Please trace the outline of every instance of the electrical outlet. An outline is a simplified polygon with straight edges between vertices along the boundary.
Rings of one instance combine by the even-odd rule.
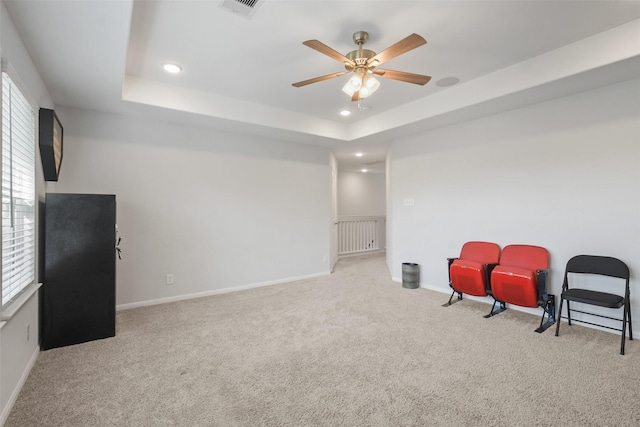
[[[173,285],[174,283],[174,275],[172,274],[166,274],[166,285]]]
[[[328,256],[326,255],[324,255],[322,259],[323,264],[324,263],[328,262]]]
[[[30,324],[27,324],[26,327],[26,341],[29,342],[30,340]]]

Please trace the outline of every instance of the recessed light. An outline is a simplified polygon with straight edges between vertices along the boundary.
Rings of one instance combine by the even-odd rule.
[[[369,171],[365,168],[364,168],[360,170],[362,171],[361,172],[365,173]]]
[[[355,156],[358,157],[362,157],[363,155],[363,153],[362,152],[359,152],[355,153]]]
[[[339,111],[340,116],[347,117],[351,115],[351,111],[346,109]]]
[[[182,71],[182,67],[179,65],[172,63],[167,63],[163,65],[163,69],[168,72],[174,74],[178,73]]]

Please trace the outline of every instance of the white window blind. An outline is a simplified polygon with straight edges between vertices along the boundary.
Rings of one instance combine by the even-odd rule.
[[[35,275],[35,112],[24,96],[6,72],[2,72],[2,305],[4,306],[34,281]]]

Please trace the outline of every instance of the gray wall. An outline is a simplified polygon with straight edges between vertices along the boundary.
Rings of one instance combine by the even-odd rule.
[[[390,198],[387,222],[390,228],[388,246],[392,248],[388,261],[395,279],[400,280],[402,262],[421,263],[421,281],[423,286],[449,293],[446,258],[458,256],[463,243],[472,240],[493,241],[503,247],[508,244],[530,244],[546,247],[551,253],[550,281],[552,292],[559,296],[564,268],[569,258],[579,254],[607,255],[622,259],[631,268],[634,327],[640,326],[640,308],[638,242],[640,238],[640,143],[640,79],[622,83],[474,121],[439,129],[394,142],[389,157]],[[402,206],[403,198],[415,198],[415,207]]]
[[[370,216],[385,215],[386,207],[385,174],[381,173],[338,172],[338,214],[341,216]]]
[[[129,307],[320,275],[329,273],[330,180],[329,151],[325,148],[245,137],[216,131],[72,109],[60,109],[60,115],[65,127],[65,153],[56,192],[117,194],[119,231],[122,238],[123,259],[117,266],[117,304],[121,307]],[[169,287],[165,283],[165,274],[174,274],[175,283]]]

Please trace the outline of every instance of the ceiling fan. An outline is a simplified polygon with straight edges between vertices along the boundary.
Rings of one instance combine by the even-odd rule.
[[[379,83],[374,76],[397,80],[414,84],[425,85],[432,77],[423,75],[377,68],[380,64],[425,44],[426,40],[422,37],[414,33],[396,43],[379,53],[367,49],[363,49],[363,45],[368,41],[370,35],[365,31],[359,31],[353,34],[353,41],[359,48],[343,55],[317,40],[310,40],[303,42],[303,44],[324,54],[335,60],[344,64],[346,71],[339,72],[317,77],[291,84],[295,87],[301,87],[310,84],[334,78],[347,74],[352,73],[352,76],[342,89],[346,93],[355,101],[368,97],[379,88]]]

